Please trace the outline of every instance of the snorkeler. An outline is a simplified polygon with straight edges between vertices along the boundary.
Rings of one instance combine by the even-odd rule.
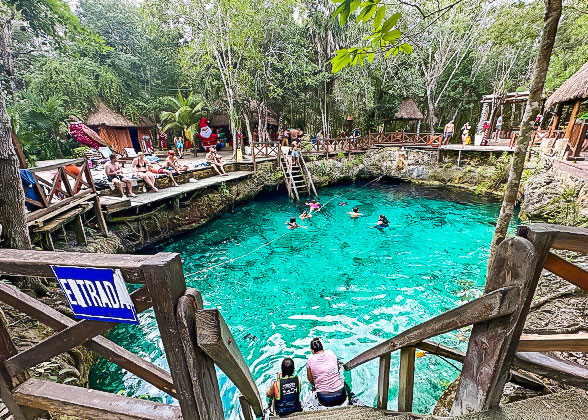
[[[352,219],[357,219],[364,215],[361,213],[359,213],[359,207],[355,206],[351,212],[347,212],[346,214],[349,214]]]
[[[381,215],[380,214],[379,219],[375,226],[371,227],[374,228],[378,228],[380,229],[389,227],[389,222],[385,215]]]
[[[302,220],[312,218],[312,214],[309,214],[305,209],[299,217]]]
[[[291,217],[290,220],[285,223],[290,230],[294,230],[297,228],[301,227],[303,228],[307,228],[307,226],[302,226],[297,223],[296,218],[297,217]]]
[[[313,211],[320,211],[320,203],[315,199],[313,199],[309,202],[305,203],[305,205],[309,206],[309,215],[311,215]]]

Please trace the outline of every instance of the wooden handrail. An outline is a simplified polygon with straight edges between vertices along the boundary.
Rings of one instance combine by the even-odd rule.
[[[318,199],[318,195],[313,181],[312,179],[312,175],[309,170],[302,155],[302,153],[299,158],[302,165],[301,166],[303,169],[308,183],[310,187],[310,189],[314,195],[314,197]]]
[[[560,351],[588,352],[588,333],[579,333],[575,334],[549,334],[545,335],[535,334],[524,334],[521,336],[517,350],[519,352],[537,352]]]
[[[344,365],[346,370],[350,370],[364,363],[407,346],[414,345],[426,339],[454,330],[477,323],[483,322],[508,315],[515,310],[514,305],[520,291],[519,287],[511,286],[493,291],[461,306],[444,313],[407,330],[400,334],[362,353],[351,360]]]
[[[588,291],[588,272],[581,268],[550,252],[547,256],[544,264],[544,268],[586,291]]]
[[[531,234],[543,234],[552,233],[556,235],[550,248],[564,250],[569,250],[588,254],[588,229],[582,228],[558,225],[554,225],[542,223],[536,223],[534,224],[519,226],[517,230],[517,235],[524,237],[527,237]]]
[[[249,369],[223,317],[217,309],[209,309],[196,312],[195,317],[198,345],[215,363],[228,377],[235,385],[246,399],[251,406],[257,417],[261,417],[263,413],[261,399],[257,387]]]

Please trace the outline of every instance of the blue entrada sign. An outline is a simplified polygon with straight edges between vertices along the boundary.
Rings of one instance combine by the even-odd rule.
[[[100,268],[87,268],[60,266],[52,266],[53,271],[71,307],[76,318],[100,321],[139,324],[136,312],[120,270],[116,270]]]

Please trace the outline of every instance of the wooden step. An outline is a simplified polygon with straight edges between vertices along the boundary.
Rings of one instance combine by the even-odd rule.
[[[78,215],[88,210],[93,205],[90,203],[84,203],[76,207],[65,212],[54,218],[44,222],[42,226],[34,228],[33,231],[39,233],[43,233],[52,232],[58,229],[62,226],[70,222]]]
[[[37,379],[30,378],[14,389],[13,394],[16,401],[19,405],[37,408],[60,414],[73,416],[79,418],[98,420],[182,420],[181,412],[179,407],[145,400],[126,397],[99,391]]]

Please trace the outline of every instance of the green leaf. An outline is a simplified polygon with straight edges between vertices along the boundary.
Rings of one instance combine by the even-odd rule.
[[[370,52],[369,54],[368,52],[368,62],[371,63],[375,57],[375,53],[374,52]]]
[[[401,36],[401,32],[397,29],[395,29],[383,35],[382,39],[386,41],[393,41],[397,39]]]
[[[400,13],[396,13],[386,20],[382,27],[382,32],[384,33],[389,31],[392,27],[396,25],[401,16],[401,14]]]
[[[399,48],[403,49],[405,53],[410,54],[413,52],[413,49],[411,45],[407,43],[404,43],[399,46]]]
[[[375,15],[373,25],[374,23],[374,30],[375,30],[380,27],[384,17],[385,17],[386,7],[387,6],[384,5],[380,6]]]
[[[367,22],[376,11],[376,6],[372,4],[364,8],[360,13],[356,21],[358,22],[363,21],[363,22]]]

